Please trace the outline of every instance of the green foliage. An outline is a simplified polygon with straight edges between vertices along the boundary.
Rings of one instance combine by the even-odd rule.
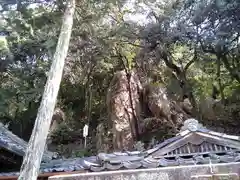
[[[136,142],[134,145],[134,149],[137,151],[144,151],[145,150],[144,145],[144,143],[140,141]]]
[[[72,141],[72,137],[71,136],[73,131],[67,124],[63,123],[61,123],[58,127],[58,129],[53,132],[52,131],[51,138],[53,143],[57,144],[64,143]]]
[[[100,118],[107,119],[106,96],[109,84],[115,72],[124,68],[129,70],[137,69],[142,79],[150,79],[143,83],[163,84],[173,94],[180,98],[183,89],[180,85],[182,80],[186,80],[190,87],[194,97],[197,102],[212,95],[213,84],[223,92],[226,101],[234,102],[237,107],[229,105],[229,113],[239,111],[237,102],[240,98],[240,84],[239,23],[238,17],[240,4],[237,0],[231,1],[182,1],[143,1],[134,3],[132,8],[125,5],[126,1],[85,1],[79,1],[75,15],[74,24],[68,57],[66,62],[57,104],[66,114],[66,125],[62,124],[57,132],[53,134],[54,140],[66,143],[73,140],[73,132],[80,132],[85,123],[90,123],[90,132],[93,137]],[[2,15],[0,19],[1,31],[7,31],[11,34],[5,38],[1,37],[0,42],[0,120],[6,123],[10,122],[15,128],[22,124],[22,132],[14,131],[22,137],[25,131],[30,132],[35,118],[52,58],[57,42],[63,9],[62,1],[46,1],[34,4],[30,1],[19,1],[19,9],[13,9],[16,1],[0,1]],[[127,16],[134,16],[138,13],[142,14],[149,11],[148,19],[139,23],[127,20]],[[76,152],[75,156],[86,156],[87,150]],[[222,100],[221,94],[217,94],[217,99]],[[123,58],[118,57],[120,53]]]
[[[91,156],[91,152],[87,149],[82,149],[84,150],[81,150],[74,152],[73,157],[86,157]]]

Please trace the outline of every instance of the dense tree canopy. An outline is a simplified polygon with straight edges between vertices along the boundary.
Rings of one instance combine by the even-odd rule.
[[[77,4],[71,40],[58,99],[57,107],[64,113],[65,117],[59,130],[55,132],[58,139],[62,144],[82,138],[80,133],[85,123],[90,123],[90,140],[95,142],[96,129],[100,123],[107,124],[108,120],[106,97],[110,82],[117,71],[125,70],[126,72],[137,71],[142,84],[160,84],[165,86],[173,99],[181,101],[187,97],[193,107],[193,115],[211,126],[224,127],[226,131],[240,134],[240,130],[236,131],[232,129],[238,124],[240,101],[240,53],[239,44],[240,23],[239,19],[240,5],[239,0],[187,0],[155,1],[139,0],[133,1],[113,0],[109,1],[85,0],[76,2]],[[28,139],[30,135],[41,99],[49,68],[52,60],[61,26],[61,19],[65,6],[65,0],[22,0],[18,1],[12,0],[5,0],[0,2],[1,15],[0,20],[0,105],[0,120],[21,137]],[[209,108],[204,108],[211,97],[214,112],[219,112],[219,108],[223,108],[220,113],[212,118]],[[166,128],[160,135],[164,137],[169,132]]]

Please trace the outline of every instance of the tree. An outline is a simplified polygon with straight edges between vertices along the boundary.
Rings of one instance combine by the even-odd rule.
[[[64,69],[56,107],[61,109],[66,115],[66,121],[58,129],[52,140],[52,145],[68,144],[74,141],[80,143],[82,139],[81,130],[84,124],[89,122],[89,143],[88,148],[96,152],[94,140],[99,139],[95,131],[100,122],[104,125],[106,132],[102,137],[111,136],[111,129],[105,126],[108,121],[106,97],[109,85],[117,71],[127,70],[129,72],[136,69],[142,85],[161,85],[167,87],[169,95],[178,101],[190,101],[197,111],[195,115],[207,120],[213,119],[209,112],[201,108],[206,107],[203,102],[211,96],[215,99],[211,103],[221,101],[230,111],[222,116],[222,120],[216,121],[216,126],[225,127],[224,123],[232,118],[232,122],[237,128],[238,119],[237,113],[240,106],[233,103],[240,100],[240,78],[239,24],[238,17],[240,4],[238,0],[229,1],[225,0],[218,1],[214,0],[188,0],[184,1],[174,0],[162,1],[138,0],[131,2],[124,0],[114,0],[102,2],[83,0],[78,2],[74,16],[74,23],[68,53],[68,57],[65,61]],[[66,1],[52,0],[1,0],[0,5],[0,34],[6,32],[5,40],[0,42],[0,121],[9,125],[9,129],[25,140],[29,140],[41,100],[49,69],[51,65],[62,23],[60,17],[64,11]],[[170,127],[164,128],[161,133],[155,126],[149,126],[157,124],[153,122],[146,128],[161,139],[171,132]],[[146,118],[151,119],[152,115],[144,104],[143,122]],[[61,148],[56,148],[60,155],[66,155]],[[68,156],[80,154],[73,149]],[[225,131],[232,128],[229,123]],[[237,129],[232,133],[240,133]],[[145,136],[141,134],[140,139]],[[117,49],[121,54],[116,53]],[[219,108],[217,112],[222,112]],[[111,142],[106,144],[111,146]]]
[[[39,169],[43,153],[45,148],[46,140],[48,133],[56,102],[61,80],[64,66],[65,59],[67,55],[72,28],[73,22],[73,17],[75,9],[75,0],[69,0],[67,3],[65,12],[64,14],[62,27],[55,53],[53,59],[52,65],[49,74],[48,79],[46,83],[40,106],[32,133],[25,155],[22,165],[20,175],[18,179],[21,180],[33,180],[37,179]]]

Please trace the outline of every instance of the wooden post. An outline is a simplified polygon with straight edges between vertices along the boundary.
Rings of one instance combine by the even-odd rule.
[[[24,157],[18,180],[36,180],[38,175],[39,170],[41,161],[45,147],[47,137],[55,106],[62,76],[64,65],[65,59],[67,55],[72,28],[73,22],[73,17],[75,9],[75,0],[68,0],[66,4],[66,8],[63,19],[61,30],[53,60],[43,94],[42,99],[35,122],[35,123],[29,143]]]
[[[85,150],[86,149],[87,143],[88,129],[88,125],[85,125],[83,129],[84,145]]]

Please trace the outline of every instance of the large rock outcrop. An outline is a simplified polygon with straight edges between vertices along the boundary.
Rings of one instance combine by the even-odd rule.
[[[113,136],[113,148],[116,150],[129,150],[133,148],[134,140],[136,140],[140,129],[139,125],[141,108],[140,101],[140,92],[142,88],[139,80],[137,74],[133,71],[127,74],[124,70],[116,73],[111,81],[107,96],[107,102],[109,114],[110,124],[112,128]]]
[[[224,112],[224,105],[218,100],[214,99],[211,97],[206,97],[205,99],[201,99],[199,104],[199,108],[201,112],[202,118],[203,119],[205,119],[211,121],[215,121],[217,120],[219,115]]]
[[[200,100],[199,105],[199,107],[201,115],[202,122],[212,129],[216,131],[223,132],[231,134],[240,134],[239,125],[240,127],[239,117],[240,119],[240,101],[236,99],[229,98],[224,101],[222,101],[218,99],[214,99],[210,97],[206,97],[206,98]]]
[[[65,113],[59,108],[55,108],[51,123],[49,131],[51,133],[58,129],[59,125],[63,122],[65,121]]]
[[[51,123],[49,130],[49,131],[46,144],[48,148],[48,146],[52,143],[52,136],[55,131],[58,130],[59,127],[61,123],[65,121],[65,113],[59,108],[55,108]]]
[[[134,70],[128,77],[125,71],[119,71],[114,76],[111,82],[107,96],[107,103],[109,115],[109,124],[112,129],[113,139],[112,137],[114,150],[131,150],[137,139],[138,140],[142,140],[150,134],[154,133],[163,135],[164,133],[175,134],[179,131],[179,127],[182,125],[183,121],[191,117],[192,106],[188,99],[185,96],[183,102],[179,102],[169,97],[168,94],[167,88],[159,84],[147,84],[143,88],[138,77]]]
[[[146,103],[151,113],[152,117],[159,119],[163,124],[163,121],[166,125],[171,127],[176,131],[178,131],[178,129],[182,124],[184,120],[190,117],[191,116],[187,114],[190,113],[184,110],[192,111],[190,105],[187,100],[186,98],[183,102],[177,102],[173,100],[168,97],[167,89],[163,86],[158,84],[152,84],[144,87],[143,93],[144,99],[144,103]]]

